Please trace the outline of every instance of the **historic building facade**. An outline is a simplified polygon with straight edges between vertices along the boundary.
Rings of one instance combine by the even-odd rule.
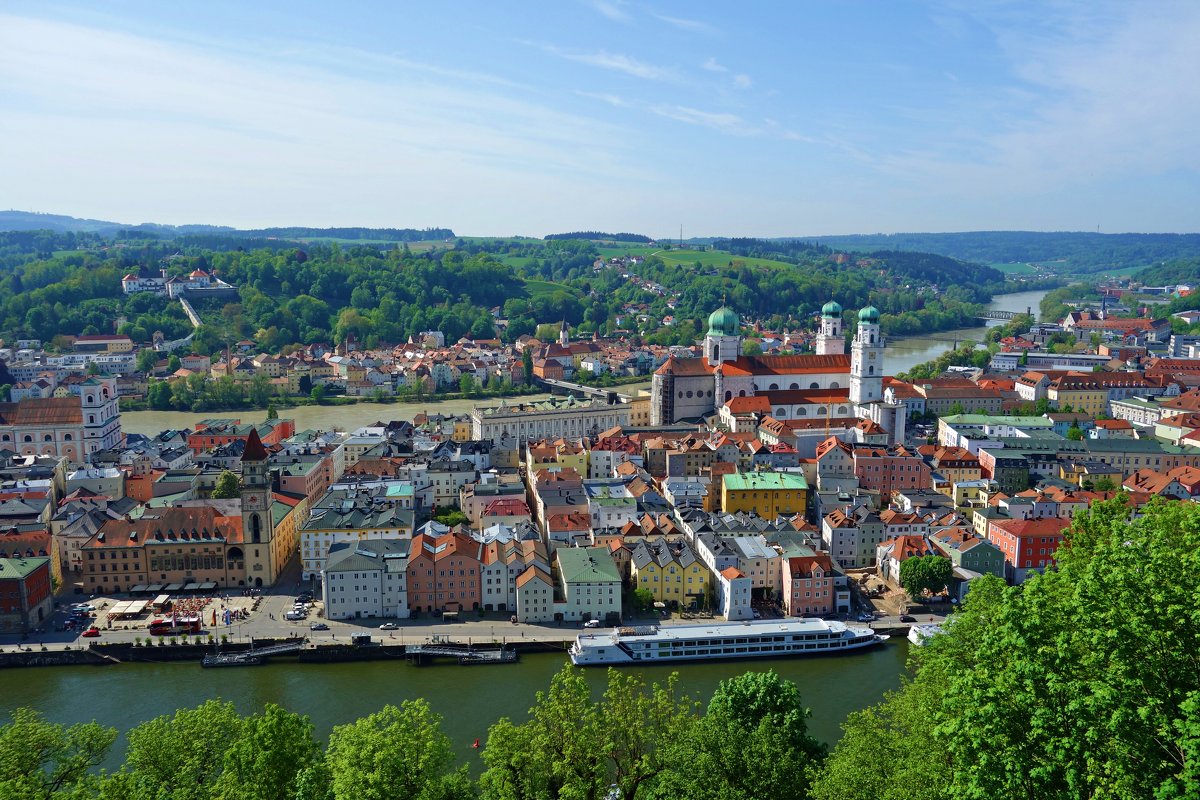
[[[852,417],[877,423],[896,440],[903,440],[904,416],[902,407],[885,401],[882,388],[884,342],[879,327],[879,311],[871,306],[860,311],[850,356],[845,351],[841,305],[831,301],[824,306],[814,354],[746,356],[743,352],[739,318],[731,309],[722,307],[710,315],[701,358],[670,358],[653,376],[651,394],[651,424],[664,425],[706,417],[735,398],[762,397],[769,415],[779,419],[832,419]]]

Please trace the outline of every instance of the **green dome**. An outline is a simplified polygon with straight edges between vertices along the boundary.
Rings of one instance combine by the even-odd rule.
[[[708,335],[727,336],[737,336],[740,332],[740,325],[738,316],[732,309],[723,306],[711,314],[708,321],[709,327]]]
[[[821,310],[822,317],[837,317],[841,316],[843,309],[838,303],[831,299],[831,300],[824,305]]]
[[[869,306],[860,310],[858,318],[860,323],[878,323],[880,318],[880,313],[878,309],[873,306]]]

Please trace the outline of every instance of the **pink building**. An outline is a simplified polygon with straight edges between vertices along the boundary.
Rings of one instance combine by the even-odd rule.
[[[791,616],[814,615],[822,616],[833,612],[835,607],[835,593],[833,577],[834,570],[830,556],[821,552],[813,555],[793,557],[782,563],[783,599],[786,612]]]
[[[410,551],[407,572],[407,587],[409,608],[413,611],[472,610],[480,607],[481,591],[482,544],[461,533],[450,533],[436,538],[423,534],[414,537]]]

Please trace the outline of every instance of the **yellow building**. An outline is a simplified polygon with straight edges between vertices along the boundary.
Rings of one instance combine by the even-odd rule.
[[[754,472],[729,474],[722,477],[722,508],[726,513],[751,512],[765,519],[772,520],[780,516],[791,516],[806,513],[808,484],[801,473]]]
[[[981,507],[986,504],[986,490],[988,482],[982,479],[977,479],[957,482],[953,484],[951,496],[956,508],[973,507]]]
[[[557,467],[564,470],[571,469],[581,476],[589,475],[590,451],[583,447],[581,443],[560,439],[555,440],[545,440],[527,443],[525,462],[529,469],[543,469]]]
[[[654,601],[674,607],[702,606],[710,581],[710,572],[684,541],[672,542],[661,539],[639,541],[633,548],[630,565],[632,582],[635,589],[646,589],[653,595]]]
[[[464,442],[471,441],[472,425],[469,414],[454,418],[454,429],[451,437],[454,442]]]
[[[629,424],[633,427],[649,427],[651,424],[650,420],[651,414],[651,394],[643,390],[629,402],[630,410],[630,417]]]

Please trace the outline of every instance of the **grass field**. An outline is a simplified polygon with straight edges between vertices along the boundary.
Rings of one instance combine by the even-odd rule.
[[[1022,275],[1036,274],[1039,270],[1034,265],[1026,263],[992,263],[987,265],[1007,274]]]
[[[566,285],[548,281],[526,279],[526,288],[530,298],[534,297],[553,294],[554,293],[560,291],[579,297],[580,293],[575,289]]]
[[[641,246],[631,247],[602,247],[597,249],[602,258],[629,255],[639,255],[644,257],[654,255],[662,259],[665,263],[693,265],[698,261],[704,266],[725,267],[731,262],[744,262],[746,266],[753,268],[778,269],[790,269],[795,267],[784,262],[767,259],[736,256],[725,251],[713,250],[700,251],[688,250],[670,250]]]

